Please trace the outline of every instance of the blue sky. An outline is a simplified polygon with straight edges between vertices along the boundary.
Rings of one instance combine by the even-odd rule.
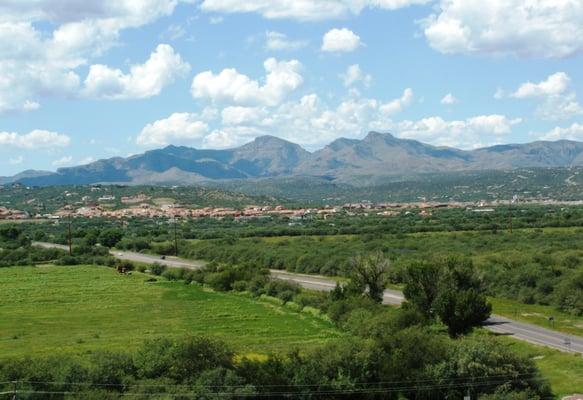
[[[105,0],[99,3],[76,0],[26,0],[0,3],[0,175],[10,175],[28,168],[52,170],[98,159],[133,154],[171,144],[210,148],[234,147],[268,133],[315,150],[339,137],[362,138],[372,129],[439,145],[470,149],[500,143],[566,139],[583,140],[583,58],[583,3],[579,0],[492,0],[486,3],[478,0],[271,0],[187,0]]]

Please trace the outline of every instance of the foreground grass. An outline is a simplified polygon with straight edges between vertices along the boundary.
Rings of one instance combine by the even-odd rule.
[[[583,336],[583,317],[576,316],[561,312],[554,307],[533,304],[533,305],[524,304],[517,301],[497,298],[488,298],[492,305],[494,314],[504,316],[515,320],[532,324],[573,335]],[[552,316],[555,320],[551,322],[548,318]]]
[[[159,277],[157,282],[146,282],[151,276],[134,272],[131,276],[120,275],[106,267],[86,266],[70,267],[49,266],[45,267],[17,267],[0,269],[0,316],[0,357],[47,354],[58,352],[85,353],[101,348],[113,350],[135,348],[145,340],[161,336],[178,337],[189,335],[210,335],[224,340],[241,353],[263,353],[284,350],[294,346],[305,347],[321,343],[340,335],[330,323],[307,314],[297,313],[279,306],[231,294],[210,292],[200,287],[179,282],[169,282]]]
[[[583,359],[580,355],[562,352],[545,347],[537,346],[510,338],[505,337],[498,338],[505,343],[515,352],[533,359],[551,386],[555,395],[559,398],[566,395],[578,393],[583,393]]]

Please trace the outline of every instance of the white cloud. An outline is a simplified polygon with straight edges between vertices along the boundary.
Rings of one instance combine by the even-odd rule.
[[[327,32],[323,37],[321,50],[327,52],[352,52],[359,48],[361,45],[360,37],[350,30],[346,28],[337,29],[335,28]]]
[[[415,121],[403,121],[395,123],[392,128],[399,136],[424,141],[435,145],[448,146],[463,148],[475,148],[498,143],[501,137],[512,132],[512,127],[522,122],[521,118],[511,119],[502,115],[486,115],[473,117],[463,120],[458,120],[448,121],[438,116],[425,118]]]
[[[219,24],[223,22],[224,20],[224,18],[220,16],[214,16],[209,18],[209,23],[212,24]]]
[[[391,101],[380,106],[380,112],[386,115],[391,115],[402,111],[406,107],[410,105],[413,100],[414,96],[414,91],[410,88],[404,89],[403,95],[399,98]]]
[[[570,90],[571,79],[565,72],[558,72],[551,75],[545,80],[538,83],[528,82],[523,83],[517,90],[507,96],[519,99],[534,98],[542,98],[543,102],[537,106],[535,113],[538,117],[547,120],[557,120],[568,119],[583,114],[583,107],[578,103],[576,93]],[[504,91],[500,90],[496,93],[495,98],[500,98],[504,96]]]
[[[558,72],[551,75],[544,81],[537,83],[527,82],[522,84],[515,92],[510,95],[511,97],[522,98],[558,95],[563,93],[570,86],[570,78],[565,72]]]
[[[267,134],[272,134],[301,144],[311,148],[322,146],[339,137],[346,137],[353,138],[360,137],[366,132],[377,127],[391,127],[391,121],[385,113],[381,112],[382,103],[375,99],[363,98],[358,96],[345,99],[335,107],[331,107],[326,104],[315,94],[309,94],[296,101],[286,102],[273,109],[251,108],[232,110],[222,116],[227,117],[223,122],[232,122],[232,126],[224,126],[212,136],[212,140],[206,140],[206,144],[218,143],[219,139],[225,143],[220,147],[227,147],[243,143],[256,136]]]
[[[253,124],[260,123],[267,115],[267,110],[263,108],[259,107],[250,107],[230,106],[223,109],[221,114],[222,120],[223,125],[234,125]]]
[[[250,141],[254,138],[265,134],[265,132],[259,128],[247,126],[238,126],[234,127],[226,127],[215,130],[205,137],[202,146],[205,148],[217,148],[222,149],[235,147],[241,145]]]
[[[499,87],[496,91],[493,97],[495,98],[493,99],[501,99],[505,97],[506,95],[506,91]]]
[[[265,35],[266,36],[265,47],[267,50],[280,51],[286,50],[288,51],[297,50],[303,48],[307,46],[308,42],[304,40],[293,40],[288,38],[288,36],[282,33],[273,31],[267,31]]]
[[[433,48],[444,53],[453,53],[480,54],[525,57],[558,58],[580,54],[583,50],[583,2],[576,0],[441,0],[438,13],[432,15],[422,21],[425,36]]]
[[[257,13],[266,18],[273,19],[289,18],[304,21],[322,20],[339,18],[351,15],[358,15],[365,8],[378,8],[392,10],[419,4],[426,4],[432,0],[360,0],[356,1],[336,0],[255,0],[239,1],[241,0],[204,0],[201,6],[202,10],[214,12],[241,13]]]
[[[63,156],[63,157],[52,162],[52,165],[55,166],[62,166],[71,164],[73,160],[73,157],[71,156]]]
[[[60,147],[67,147],[70,143],[70,138],[66,135],[54,132],[43,130],[34,130],[25,134],[19,134],[15,132],[0,132],[0,146],[19,148],[30,150],[41,149],[46,149]]]
[[[540,139],[545,140],[549,140],[553,141],[560,140],[572,140],[583,141],[583,124],[579,123],[573,123],[571,126],[563,128],[561,127],[556,127],[549,131],[543,134],[538,135]]]
[[[580,105],[574,92],[570,92],[563,95],[550,96],[546,98],[544,102],[537,107],[535,114],[540,118],[553,121],[569,119],[579,115],[583,115],[583,107]]]
[[[179,54],[175,53],[173,48],[166,44],[160,44],[151,54],[149,59],[143,64],[132,66],[129,74],[124,74],[120,69],[112,69],[107,66],[99,64],[91,66],[87,77],[84,83],[84,95],[88,97],[107,99],[145,98],[158,95],[165,86],[174,82],[176,78],[183,76],[190,71],[190,65],[182,60]]]
[[[341,74],[340,77],[343,81],[344,85],[348,87],[353,85],[358,82],[362,82],[366,87],[370,86],[373,77],[369,74],[365,74],[362,70],[358,64],[353,64],[348,67],[345,73]]]
[[[250,106],[257,105],[264,105],[275,106],[285,99],[287,95],[300,87],[304,80],[300,73],[301,64],[298,60],[284,61],[278,61],[272,57],[264,61],[264,67],[267,73],[264,84],[260,85],[258,81],[252,79],[233,68],[225,69],[218,74],[208,71],[197,74],[193,79],[191,90],[193,97],[210,100],[215,103],[227,103]]]
[[[181,0],[107,0],[96,2],[80,2],[76,0],[36,0],[34,1],[9,1],[0,2],[0,113],[12,111],[30,111],[38,108],[42,98],[57,96],[62,97],[74,96],[79,92],[80,79],[74,69],[88,64],[92,58],[99,56],[116,44],[122,30],[142,26],[164,16],[170,15]],[[44,29],[37,28],[42,24]]]
[[[178,144],[199,145],[201,141],[209,132],[208,124],[202,120],[201,115],[193,113],[174,113],[167,118],[158,120],[145,126],[136,139],[136,143],[141,146],[162,146],[170,144]]]
[[[444,105],[451,105],[455,104],[459,102],[457,98],[451,93],[448,93],[441,99],[440,103]]]

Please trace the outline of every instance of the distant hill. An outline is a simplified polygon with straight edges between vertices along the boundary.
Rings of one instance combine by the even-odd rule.
[[[119,157],[97,161],[86,165],[60,169],[54,173],[39,171],[26,171],[13,177],[0,178],[0,183],[18,182],[36,186],[103,183],[192,185],[210,181],[241,180],[280,177],[318,177],[337,182],[363,185],[392,177],[410,176],[418,174],[492,170],[510,170],[520,168],[564,167],[583,166],[583,143],[563,140],[554,142],[540,141],[524,144],[500,145],[469,151],[446,147],[438,147],[408,139],[400,139],[388,133],[370,132],[363,140],[339,138],[320,150],[310,153],[298,145],[272,136],[262,136],[238,148],[223,150],[203,150],[186,147],[170,146],[126,158]]]

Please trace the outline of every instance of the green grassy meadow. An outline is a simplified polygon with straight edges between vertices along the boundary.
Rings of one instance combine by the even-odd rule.
[[[529,358],[533,359],[545,378],[551,386],[555,394],[560,398],[566,395],[583,392],[583,359],[580,355],[562,352],[545,347],[532,345],[532,344],[506,337],[500,337],[499,339],[508,345],[511,350]]]
[[[340,336],[331,323],[308,314],[299,313],[269,302],[258,301],[234,294],[213,292],[195,285],[167,281],[159,277],[157,282],[146,282],[151,276],[135,272],[129,276],[119,275],[111,268],[92,266],[62,267],[57,266],[17,267],[0,269],[0,358],[29,355],[47,355],[59,352],[82,354],[98,349],[116,350],[134,348],[142,344],[144,340],[159,337],[178,337],[190,335],[205,335],[223,339],[243,354],[262,354],[318,344]]]

